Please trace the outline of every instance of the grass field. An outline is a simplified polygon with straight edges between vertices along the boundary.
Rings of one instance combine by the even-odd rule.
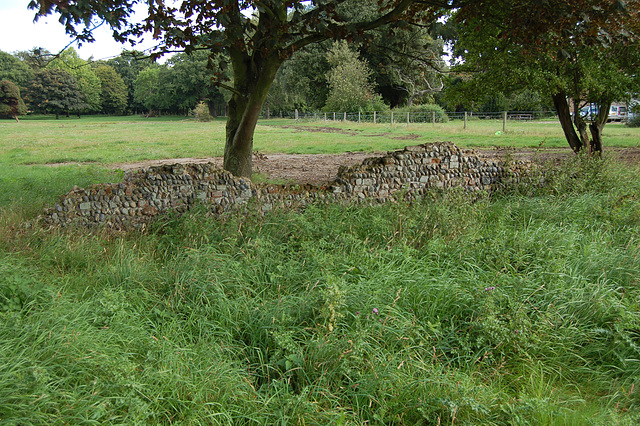
[[[23,119],[21,125],[9,120],[0,121],[0,162],[21,165],[75,162],[115,163],[165,158],[222,156],[224,148],[224,119],[203,123],[178,117],[144,119],[140,117],[88,117],[80,119],[72,118],[56,120]],[[401,148],[409,144],[448,140],[462,147],[485,147],[502,146],[525,147],[567,147],[559,123],[555,121],[525,122],[509,122],[506,133],[496,135],[502,128],[501,120],[472,120],[465,131],[461,120],[439,124],[378,124],[331,121],[301,121],[274,119],[260,121],[256,131],[254,145],[258,151],[266,153],[338,153],[348,151],[384,151]],[[640,129],[629,128],[618,122],[605,126],[604,139],[607,146],[640,146]]]
[[[640,169],[580,158],[548,178],[548,186],[477,197],[460,192],[434,193],[422,201],[371,206],[311,206],[301,213],[275,212],[264,217],[231,216],[218,220],[197,209],[181,217],[167,216],[142,233],[120,234],[30,229],[21,225],[70,186],[117,179],[119,175],[102,165],[145,158],[208,156],[206,144],[191,143],[201,137],[222,138],[223,125],[174,120],[94,118],[83,120],[0,122],[0,425],[88,424],[361,425],[637,425],[640,419]],[[317,136],[316,149],[334,152],[367,140],[375,151],[405,146],[408,141],[390,138],[420,132],[424,139],[409,141],[452,140],[462,146],[489,144],[491,126],[463,132],[452,123],[436,135],[430,125],[412,127],[314,123],[296,124],[351,129],[355,136],[290,128],[291,121],[271,121],[259,125],[255,145],[263,152],[308,152]],[[634,130],[609,125],[606,144],[633,145]],[[553,127],[541,123],[522,131],[551,145]],[[50,167],[45,164],[69,157],[89,164]],[[462,144],[454,137],[457,132],[469,138]],[[514,129],[511,137],[528,144]],[[127,141],[113,147],[111,140]]]

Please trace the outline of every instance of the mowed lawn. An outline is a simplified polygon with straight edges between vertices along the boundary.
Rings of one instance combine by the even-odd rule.
[[[19,124],[9,120],[0,121],[0,161],[7,165],[25,165],[73,162],[109,164],[154,159],[189,157],[203,158],[223,155],[226,123],[223,118],[204,123],[180,117],[165,117],[145,119],[141,117],[102,117],[47,119],[25,119]],[[437,141],[450,141],[461,147],[486,148],[497,146],[555,148],[567,146],[558,121],[508,122],[506,132],[501,134],[502,120],[470,120],[465,130],[461,119],[441,124],[378,124],[335,121],[314,121],[274,119],[261,121],[255,132],[254,149],[264,153],[339,153],[349,151],[384,151],[401,148],[408,145]],[[640,146],[640,129],[631,129],[619,123],[611,123],[605,127],[604,138],[606,146]]]

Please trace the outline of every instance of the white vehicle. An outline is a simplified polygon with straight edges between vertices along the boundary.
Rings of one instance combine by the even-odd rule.
[[[611,105],[608,120],[609,122],[613,121],[617,121],[619,122],[627,119],[627,107],[623,105],[617,105],[613,104],[615,105]]]
[[[628,111],[627,106],[619,103],[615,103],[611,105],[608,117],[607,122],[617,122],[626,121],[628,118]],[[580,110],[580,116],[588,120],[593,120],[598,113],[598,109],[597,105],[592,103],[585,106]]]

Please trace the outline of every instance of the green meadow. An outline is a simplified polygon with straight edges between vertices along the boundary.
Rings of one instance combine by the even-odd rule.
[[[212,218],[202,206],[182,216],[165,215],[144,231],[114,234],[105,230],[48,230],[31,227],[26,223],[72,187],[119,180],[122,174],[109,165],[148,159],[221,156],[224,144],[224,121],[201,123],[179,118],[95,117],[0,121],[0,425],[89,424],[292,425],[637,425],[640,421],[640,167],[577,157],[548,175],[545,187],[522,187],[489,194],[435,191],[421,200],[380,205],[316,205],[302,211]],[[257,128],[254,147],[262,153],[333,153],[349,151],[384,151],[430,141],[451,141],[462,147],[566,147],[556,122],[509,123],[501,136],[502,121],[475,121],[417,125],[265,120]],[[607,124],[604,135],[606,146],[639,146],[640,130]]]
[[[22,120],[20,125],[7,120],[0,122],[0,161],[7,164],[25,165],[73,162],[107,164],[165,158],[222,156],[224,148],[224,119],[203,123],[181,117],[164,117],[147,119],[140,117],[94,117],[54,119],[36,116]],[[410,144],[449,140],[461,147],[488,148],[499,146],[538,148],[566,148],[566,144],[558,121],[509,121],[503,134],[501,120],[469,120],[465,130],[463,120],[453,120],[446,123],[426,124],[387,123],[379,124],[335,121],[318,121],[274,119],[261,121],[257,127],[254,142],[255,149],[264,153],[339,153],[347,151],[361,151],[368,152],[398,149]],[[604,129],[604,138],[606,146],[633,147],[640,146],[640,129],[629,128],[619,123],[610,123]]]

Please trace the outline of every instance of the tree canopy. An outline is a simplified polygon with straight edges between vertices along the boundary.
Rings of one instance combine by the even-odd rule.
[[[362,2],[354,0],[272,0],[236,1],[220,0],[204,2],[197,0],[184,0],[178,5],[150,0],[114,0],[107,2],[95,0],[31,0],[29,7],[37,10],[37,15],[58,14],[68,33],[85,41],[94,40],[90,30],[92,19],[104,20],[113,30],[115,39],[121,41],[129,40],[145,33],[150,33],[161,42],[157,54],[181,49],[188,53],[199,50],[206,50],[218,65],[212,66],[219,85],[228,89],[232,94],[228,104],[228,115],[224,167],[236,175],[251,176],[253,137],[256,123],[272,83],[280,66],[295,52],[311,44],[330,39],[354,39],[373,29],[389,24],[399,25],[414,21],[435,21],[444,9],[452,9],[464,4],[466,0],[390,0],[375,2],[374,14],[361,18],[353,15],[352,11]],[[148,14],[142,22],[135,22],[129,18],[136,3],[148,4]],[[229,66],[232,70],[232,85],[222,82]]]
[[[471,76],[469,84],[461,86],[467,93],[477,97],[480,93],[499,88],[506,91],[534,87],[551,96],[568,144],[577,152],[586,147],[594,151],[602,151],[602,129],[606,121],[612,102],[625,100],[638,86],[637,70],[640,65],[640,0],[578,0],[569,2],[565,0],[525,0],[515,3],[504,0],[480,0],[464,6],[456,12],[455,18],[459,25],[460,35],[454,53],[462,62],[455,68]],[[590,119],[579,114],[580,109],[586,104],[596,104],[598,112]],[[587,123],[592,137],[587,133]]]
[[[155,66],[151,66],[139,72],[134,85],[134,100],[145,107],[147,111],[160,110],[163,106],[163,95],[160,89],[160,75],[161,71],[160,67]]]
[[[29,66],[24,63],[18,58],[6,52],[0,51],[0,80],[7,80],[13,82],[19,87],[26,87],[33,77],[33,72]]]
[[[173,103],[180,111],[189,111],[193,109],[199,101],[205,101],[209,107],[211,115],[216,116],[215,105],[225,101],[222,94],[212,79],[211,71],[208,67],[209,61],[209,56],[207,52],[197,51],[190,54],[179,53],[170,58],[167,62],[171,72],[168,76],[168,80],[165,84],[173,89],[170,94],[173,98]]]
[[[91,112],[101,111],[101,82],[88,61],[83,60],[73,48],[68,48],[53,58],[47,66],[47,69],[54,68],[64,70],[74,76],[79,87],[84,96],[84,100],[85,104],[84,111]]]
[[[66,113],[68,116],[71,111],[77,112],[84,110],[86,106],[83,93],[80,89],[74,76],[63,70],[53,68],[51,69],[44,69],[36,74],[28,89],[28,99],[32,109],[42,112],[54,112],[57,119],[60,113]]]
[[[380,96],[374,92],[370,79],[372,73],[367,63],[359,58],[358,53],[350,49],[345,41],[335,43],[331,50],[327,53],[329,63],[332,67],[326,76],[329,87],[329,92],[326,103],[325,110],[330,111],[369,111],[380,110],[381,105],[384,106]]]
[[[154,63],[148,58],[141,58],[134,52],[123,52],[118,56],[107,61],[106,64],[113,67],[122,78],[128,90],[128,109],[132,111],[136,111],[140,109],[141,105],[135,102],[134,97],[135,87],[134,85],[139,72]]]
[[[128,101],[128,94],[127,87],[122,78],[112,66],[102,64],[95,67],[95,75],[99,78],[101,90],[100,94],[101,106],[101,111],[110,114],[120,114],[126,109]]]

